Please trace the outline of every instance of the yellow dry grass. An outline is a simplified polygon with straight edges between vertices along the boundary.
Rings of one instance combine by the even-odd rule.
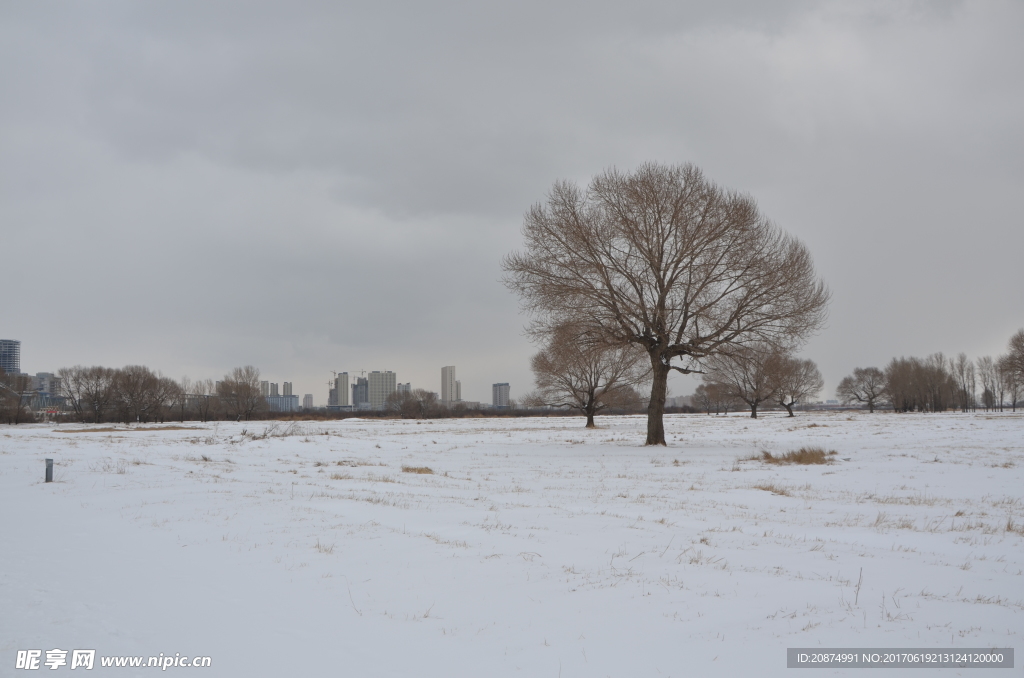
[[[798,450],[789,452],[783,455],[777,457],[766,451],[762,451],[762,461],[769,464],[791,464],[810,465],[830,463],[832,461],[829,457],[838,454],[834,451],[826,452],[823,448],[811,447],[803,447]]]

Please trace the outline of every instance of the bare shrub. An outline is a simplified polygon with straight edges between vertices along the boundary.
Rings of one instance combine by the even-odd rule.
[[[803,447],[798,450],[789,452],[783,455],[777,457],[766,451],[762,451],[762,459],[765,463],[778,465],[785,464],[814,465],[831,463],[833,461],[829,457],[838,454],[834,451],[826,452],[823,448],[811,447]]]
[[[420,467],[416,467],[403,465],[401,470],[406,473],[423,474],[434,474],[434,472],[431,468],[424,466]]]

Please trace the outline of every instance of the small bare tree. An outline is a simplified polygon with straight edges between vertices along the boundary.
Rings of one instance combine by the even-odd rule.
[[[949,369],[950,377],[953,387],[953,399],[963,412],[967,412],[975,407],[976,401],[976,373],[974,363],[962,352],[949,360]]]
[[[1007,368],[1016,375],[1018,382],[1024,383],[1024,328],[1016,332],[1011,338],[1009,342],[1009,351],[1006,357]]]
[[[885,396],[885,375],[880,369],[873,367],[866,368],[855,368],[852,375],[843,378],[838,387],[836,393],[839,400],[846,404],[861,403],[867,406],[870,413],[874,412],[877,406],[884,402]]]
[[[751,410],[751,418],[757,418],[758,409],[762,403],[774,401],[778,394],[778,372],[777,363],[780,357],[772,346],[764,344],[741,347],[726,354],[720,354],[708,360],[708,369],[703,378],[709,386],[714,385],[730,398],[744,402]]]
[[[788,355],[779,355],[774,361],[776,373],[777,402],[786,409],[790,417],[794,416],[793,407],[798,404],[805,403],[819,394],[824,384],[821,374],[817,366],[812,360],[806,359],[802,360]]]
[[[1016,405],[1021,396],[1024,391],[1024,378],[1014,370],[1009,355],[1004,355],[999,358],[998,364],[998,368],[1000,372],[1005,396],[1009,400],[1009,404],[1014,412],[1016,411]]]
[[[215,383],[211,378],[194,382],[192,386],[194,402],[194,406],[197,416],[201,421],[206,422],[210,420],[211,415],[215,408],[217,401],[217,394]]]
[[[24,420],[32,421],[32,414],[28,406],[32,396],[30,390],[30,379],[27,375],[13,374],[7,374],[0,368],[0,420],[17,425]]]
[[[981,404],[987,411],[996,408],[996,382],[997,376],[996,363],[991,356],[984,356],[976,359],[976,373],[982,387]]]
[[[195,385],[186,375],[176,384],[177,388],[173,392],[171,396],[171,407],[177,411],[178,415],[179,421],[184,422],[189,409],[194,400],[194,393]]]
[[[631,345],[609,346],[577,325],[566,324],[554,328],[549,335],[547,345],[531,359],[531,366],[535,377],[536,391],[528,397],[530,404],[561,408],[566,407],[580,411],[586,418],[586,428],[595,428],[595,414],[608,407],[628,406],[626,400],[635,400],[633,388],[645,380],[649,372],[646,356]]]
[[[556,182],[544,204],[535,205],[526,215],[523,230],[525,249],[504,258],[505,284],[520,296],[523,307],[534,316],[534,330],[547,330],[568,321],[586,325],[608,345],[635,345],[646,353],[651,366],[651,394],[648,407],[647,445],[665,445],[664,415],[668,375],[673,369],[685,374],[701,371],[702,361],[735,347],[763,343],[779,346],[794,346],[823,324],[830,293],[816,275],[809,252],[798,240],[782,232],[761,214],[751,198],[719,188],[692,165],[670,166],[648,163],[630,174],[611,169],[593,179],[586,191],[569,182]]]
[[[697,386],[693,395],[694,403],[698,409],[703,410],[710,415],[713,411],[716,415],[722,413],[728,414],[729,410],[739,403],[729,396],[728,389],[721,384],[705,382]]]

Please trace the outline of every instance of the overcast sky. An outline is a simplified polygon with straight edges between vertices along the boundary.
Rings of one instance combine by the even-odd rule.
[[[522,214],[561,177],[584,182],[608,166],[630,169],[645,161],[696,163],[718,184],[753,195],[767,215],[807,244],[834,295],[828,326],[805,347],[826,378],[825,398],[854,366],[883,365],[894,356],[946,352],[996,356],[1024,321],[1024,233],[1020,203],[1024,186],[1024,8],[1021,2],[442,2],[3,2],[0,6],[0,244],[4,285],[0,337],[22,340],[22,370],[34,373],[77,364],[145,364],[171,377],[218,378],[235,366],[255,364],[269,381],[290,381],[324,405],[330,371],[394,370],[400,381],[439,392],[441,366],[456,364],[465,399],[489,401],[492,382],[510,382],[513,398],[532,388],[528,344],[516,299],[499,283],[501,256],[519,246]],[[674,394],[690,393],[692,383],[675,381]]]

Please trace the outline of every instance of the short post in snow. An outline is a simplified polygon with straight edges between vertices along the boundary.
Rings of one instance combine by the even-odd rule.
[[[46,458],[45,461],[46,465],[45,472],[45,482],[48,483],[53,482],[53,458]]]

